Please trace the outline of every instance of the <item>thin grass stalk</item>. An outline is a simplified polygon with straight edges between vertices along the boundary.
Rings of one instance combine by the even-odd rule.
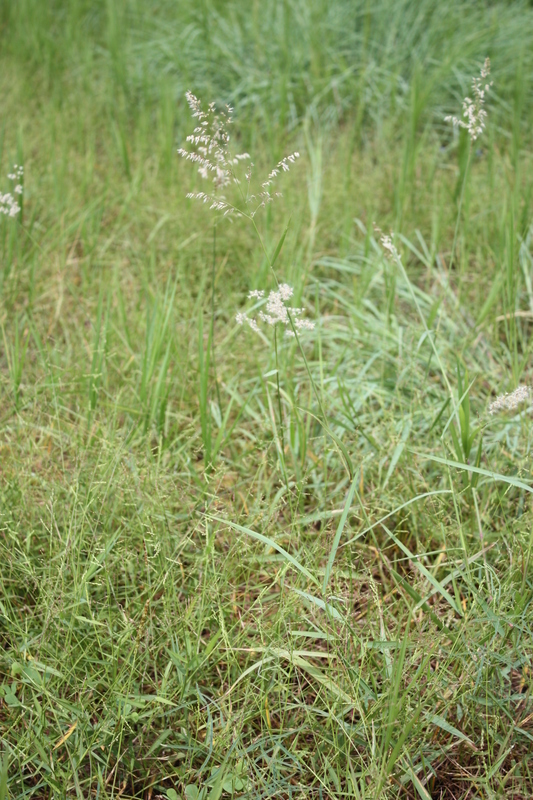
[[[455,226],[449,265],[448,266],[448,271],[451,272],[453,266],[459,226],[464,198],[466,185],[470,167],[472,146],[471,142],[469,139],[467,161],[463,178],[456,222]]]
[[[211,351],[211,327],[209,331],[209,338],[205,352],[204,352],[202,316],[200,312],[199,325],[199,336],[198,349],[200,380],[199,402],[200,406],[200,419],[203,445],[204,449],[204,465],[207,473],[211,471],[212,466],[211,429],[211,423],[209,418],[208,399],[209,392],[208,381]]]
[[[448,391],[450,395],[452,406],[454,409],[454,414],[458,413],[454,401],[454,397],[452,388],[450,384],[443,364],[426,322],[425,318],[415,293],[402,261],[395,247],[394,249],[394,259],[401,272],[404,279],[408,287],[410,293],[427,336],[429,340],[434,354],[444,379]]]
[[[221,412],[222,412],[222,408],[220,390],[217,374],[216,361],[215,330],[215,292],[216,274],[217,230],[217,224],[215,219],[213,226],[213,242],[212,265],[212,279],[211,302],[211,328],[210,332],[211,340],[212,356],[213,372],[218,405]]]
[[[288,316],[291,326],[292,331],[295,337],[316,399],[322,416],[322,423],[338,450],[341,442],[331,429],[327,419],[327,415],[315,382],[312,376],[308,362],[290,312],[288,310]],[[258,229],[254,218],[244,214],[251,222],[253,226],[272,273],[277,286],[279,287],[279,282],[274,267],[273,263],[268,253],[261,235]],[[353,466],[347,452],[342,447],[339,451],[340,456],[350,478],[353,479]]]
[[[278,327],[274,326],[274,340],[275,350],[276,372],[277,394],[278,408],[280,427],[280,432],[282,447],[284,440],[284,429],[282,409],[281,400],[280,385],[279,376],[279,360],[278,356],[277,335],[277,328]]]
[[[310,368],[295,325],[289,310],[287,310],[288,317],[292,331],[295,337],[314,393],[322,416],[321,424],[323,425],[325,430],[333,441],[350,480],[353,478],[353,465],[346,449],[340,440],[333,432],[328,424],[327,415],[317,387],[311,373]],[[278,256],[284,241],[287,229],[281,238],[273,258],[270,257],[256,223],[254,217],[238,209],[228,202],[227,207],[240,212],[242,216],[250,221],[253,227],[273,276],[278,290],[280,285],[274,267],[274,263]],[[246,199],[239,184],[239,192],[243,201],[246,202]]]
[[[288,480],[288,476],[285,461],[284,446],[285,436],[281,398],[279,375],[279,362],[277,340],[277,326],[274,326],[274,341],[275,351],[276,373],[277,396],[279,420],[279,451],[280,462],[286,486],[288,499],[291,506],[291,518],[292,516],[292,506]]]

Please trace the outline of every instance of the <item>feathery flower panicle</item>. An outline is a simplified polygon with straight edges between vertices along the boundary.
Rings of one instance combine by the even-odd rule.
[[[262,190],[256,195],[251,195],[247,200],[248,204],[259,200],[259,205],[250,213],[252,217],[256,214],[259,209],[270,203],[277,197],[281,197],[283,193],[279,192],[271,193],[269,187],[273,185],[280,172],[288,172],[290,168],[300,156],[299,152],[295,151],[282,159],[270,173],[265,181],[261,185]]]
[[[295,151],[295,152],[283,158],[270,173],[266,181],[262,183],[262,187],[265,188],[269,185],[271,185],[280,172],[281,171],[286,172],[290,170],[290,165],[295,163],[295,160],[299,158],[300,156],[299,152]]]
[[[23,177],[23,167],[19,165],[15,164],[11,173],[8,174],[8,178],[16,184],[13,190],[14,194],[10,193],[0,194],[0,213],[13,218],[20,212],[20,206],[16,199],[15,195],[22,195],[23,191],[23,187],[21,182]]]
[[[381,244],[385,252],[385,256],[390,260],[394,261],[400,258],[396,247],[393,241],[393,233],[388,234],[384,234],[375,222],[374,225],[374,229],[375,233],[379,236]]]
[[[486,58],[483,67],[480,72],[480,76],[472,78],[473,98],[467,97],[463,100],[463,116],[465,120],[449,115],[445,117],[445,121],[452,122],[455,127],[461,127],[467,129],[472,141],[475,141],[482,133],[485,128],[487,113],[484,108],[486,96],[494,82],[485,82],[490,74],[490,59]]]
[[[280,284],[277,291],[270,292],[266,301],[266,311],[260,310],[257,318],[248,317],[245,313],[241,312],[236,315],[236,322],[240,325],[246,324],[256,332],[260,330],[258,320],[268,325],[274,326],[280,324],[285,327],[285,335],[290,337],[295,335],[290,322],[297,331],[314,329],[314,322],[300,318],[305,309],[292,307],[285,305],[293,294],[293,289],[287,284]],[[264,299],[264,290],[254,290],[249,293],[248,299]]]
[[[492,415],[498,411],[513,410],[523,403],[530,399],[531,395],[531,390],[529,386],[521,385],[511,393],[506,393],[496,398],[489,406],[488,413]]]
[[[177,151],[180,156],[198,165],[198,172],[203,179],[212,178],[215,194],[209,194],[204,192],[188,193],[186,197],[209,203],[211,209],[221,211],[228,215],[236,211],[220,191],[232,183],[239,182],[233,170],[241,161],[249,159],[248,153],[231,154],[229,147],[230,136],[228,130],[232,122],[233,109],[227,105],[224,110],[217,111],[214,103],[209,104],[207,111],[203,109],[200,100],[188,90],[186,97],[193,117],[198,120],[198,124],[191,135],[185,140],[195,148],[191,151],[181,148]]]
[[[246,204],[256,204],[256,208],[249,212],[241,211],[220,192],[231,184],[240,185],[241,181],[235,172],[242,162],[250,159],[250,155],[246,153],[233,154],[230,149],[230,138],[228,130],[233,121],[232,117],[233,109],[226,105],[225,110],[217,111],[214,103],[210,103],[205,111],[200,101],[192,92],[188,91],[186,97],[193,117],[197,119],[198,123],[192,134],[186,137],[186,141],[192,145],[192,149],[179,148],[177,152],[182,157],[198,165],[198,172],[203,179],[212,178],[215,193],[197,192],[187,193],[187,198],[201,201],[215,211],[223,211],[225,216],[232,214],[239,216],[247,212],[252,219],[259,209],[280,196],[280,192],[271,192],[270,187],[281,172],[287,172],[299,156],[298,152],[291,153],[280,161],[261,185],[261,191],[256,195],[250,193],[253,164],[251,161],[245,175],[248,190],[242,202]]]
[[[392,239],[392,235],[382,234],[380,239],[382,246],[386,252],[387,257],[393,259],[398,257],[398,253]]]

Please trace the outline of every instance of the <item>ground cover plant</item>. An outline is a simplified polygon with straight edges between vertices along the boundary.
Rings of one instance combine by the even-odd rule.
[[[521,2],[297,0],[171,2],[167,0],[0,0],[2,113],[0,151],[0,798],[372,798],[530,798],[533,792],[531,422],[533,283],[532,139],[533,7]]]

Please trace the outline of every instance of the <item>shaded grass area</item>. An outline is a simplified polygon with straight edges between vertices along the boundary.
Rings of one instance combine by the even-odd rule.
[[[0,221],[0,476],[0,714],[3,774],[0,797],[279,797],[526,798],[531,796],[531,429],[529,407],[500,417],[486,415],[490,399],[531,380],[532,257],[531,198],[531,9],[527,4],[346,3],[186,4],[129,2],[2,3],[2,175],[17,161],[26,167],[21,219]],[[213,215],[184,196],[203,187],[194,170],[174,153],[192,127],[183,98],[184,89],[234,105],[237,148],[251,150],[258,175],[267,173],[282,155],[297,147],[302,157],[282,182],[283,195],[255,220],[270,257],[291,218],[275,270],[317,326],[301,340],[309,372],[296,342],[282,339],[276,360],[272,339],[239,328],[234,321],[250,289],[273,289],[272,270],[247,219],[218,224],[214,245]],[[494,80],[487,131],[474,146],[443,123],[445,113],[456,113],[485,55],[491,55]],[[402,264],[387,261],[372,223],[394,230]]]

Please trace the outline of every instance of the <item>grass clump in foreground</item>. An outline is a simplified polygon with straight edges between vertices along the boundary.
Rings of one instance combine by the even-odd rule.
[[[260,12],[254,5],[129,2],[25,3],[2,5],[3,175],[24,167],[22,193],[3,183],[0,279],[0,642],[1,798],[106,797],[528,798],[532,795],[531,616],[531,369],[532,267],[530,98],[532,9],[519,5],[421,2],[371,8],[365,3],[271,2]],[[217,165],[213,211],[197,206],[207,182],[175,152],[192,130],[182,97],[189,86],[203,99],[220,98],[236,108],[231,140],[217,139]],[[471,130],[449,124],[488,52],[495,82],[484,102],[488,122],[474,143]],[[251,194],[279,189],[253,183],[294,150],[301,157],[278,182],[284,196],[246,204]],[[227,145],[254,158],[233,164]]]

